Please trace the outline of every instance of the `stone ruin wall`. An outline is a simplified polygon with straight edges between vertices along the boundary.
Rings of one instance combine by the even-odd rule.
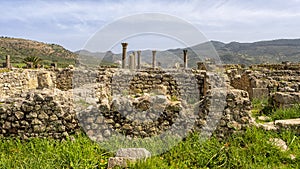
[[[247,91],[249,93],[250,99],[259,98],[268,98],[271,105],[278,107],[289,107],[295,104],[300,104],[300,64],[267,64],[263,65],[254,65],[247,69],[241,69],[235,68],[226,70],[230,80],[230,84],[235,88]]]
[[[0,91],[1,95],[0,106],[0,136],[17,136],[25,139],[29,137],[47,137],[62,138],[81,129],[74,108],[74,100],[72,90],[72,83],[76,81],[76,85],[81,85],[87,83],[101,83],[100,87],[107,86],[113,86],[108,90],[111,94],[122,93],[127,86],[121,81],[128,78],[119,78],[117,75],[113,76],[115,69],[104,69],[97,72],[89,71],[77,72],[70,68],[52,71],[40,70],[24,70],[18,69],[8,72],[0,74]],[[196,84],[188,81],[187,74],[178,76],[171,76],[160,71],[143,70],[133,77],[129,83],[129,88],[138,93],[140,92],[145,93],[150,92],[158,87],[159,90],[165,90],[165,95],[172,95],[177,96],[183,93],[191,94],[195,91],[199,92],[201,104],[198,114],[198,120],[195,125],[199,127],[205,126],[210,121],[206,121],[208,115],[214,111],[209,107],[211,103],[209,92],[210,85],[207,81],[207,76],[205,71],[194,71]],[[226,102],[225,109],[221,114],[220,121],[215,132],[220,136],[223,136],[233,132],[244,130],[251,122],[250,114],[251,104],[247,93],[241,90],[233,89],[228,86],[228,91],[226,95]],[[95,114],[86,114],[80,118],[85,118],[86,125],[95,126],[95,125],[102,126],[107,122],[111,123],[111,127],[125,131],[131,136],[140,135],[135,132],[139,129],[139,132],[145,131],[149,136],[157,134],[160,128],[146,127],[132,128],[133,124],[129,121],[127,126],[113,115],[108,113],[102,121],[97,120]],[[165,112],[166,118],[156,123],[157,125],[165,124],[165,131],[168,127],[167,122],[172,121],[172,117],[173,111]],[[170,107],[176,112],[177,106]],[[75,78],[73,78],[74,73],[77,73]],[[122,84],[117,87],[114,84]],[[86,118],[95,117],[91,120]],[[105,132],[107,128],[100,131]],[[176,81],[175,78],[182,79]],[[92,128],[90,132],[94,132]]]

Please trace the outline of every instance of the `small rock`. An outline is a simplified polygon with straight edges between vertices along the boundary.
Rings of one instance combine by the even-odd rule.
[[[57,116],[53,114],[53,115],[50,116],[49,120],[52,121],[58,120],[58,117]]]
[[[43,110],[38,116],[39,119],[41,120],[48,119],[48,116]]]
[[[271,121],[271,118],[267,116],[260,116],[256,118],[259,120],[262,121]]]
[[[270,138],[269,141],[271,144],[277,147],[282,151],[287,151],[288,150],[288,146],[287,146],[286,142],[279,138]]]
[[[110,157],[108,160],[108,169],[111,169],[117,166],[126,168],[127,167],[127,163],[130,162],[134,162],[135,160],[136,159],[132,159],[127,157]]]
[[[291,160],[295,160],[296,158],[297,157],[293,154],[290,154],[290,156]]]
[[[241,124],[237,123],[239,122],[232,121],[228,123],[227,122],[227,127],[230,128],[232,128],[236,130],[241,130]]]
[[[5,122],[3,126],[4,129],[10,129],[11,127],[11,123],[9,122]]]
[[[31,123],[31,124],[35,125],[39,125],[43,123],[42,122],[36,118],[34,118]]]
[[[44,97],[40,94],[35,94],[34,96],[34,100],[39,101],[44,101]]]
[[[151,156],[151,153],[147,150],[144,148],[123,148],[119,149],[116,153],[116,157],[127,157],[135,159],[143,159],[147,158]]]
[[[132,130],[133,127],[128,124],[124,124],[122,128],[126,130]]]
[[[15,115],[18,120],[22,119],[24,117],[24,113],[20,111],[16,111],[18,112],[15,112]]]
[[[37,113],[36,112],[33,112],[29,113],[27,116],[26,114],[26,118],[36,118],[37,117]]]

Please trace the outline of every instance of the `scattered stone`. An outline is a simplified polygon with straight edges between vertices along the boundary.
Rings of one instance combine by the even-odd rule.
[[[15,112],[15,115],[18,120],[20,120],[24,117],[24,113],[20,111],[16,111],[18,112]]]
[[[297,133],[300,134],[300,118],[296,118],[298,119],[291,119],[281,120],[277,120],[274,122],[276,126],[280,129],[286,129],[293,130]]]
[[[123,148],[119,149],[116,153],[116,157],[129,157],[135,159],[142,159],[147,158],[151,156],[151,153],[147,150],[144,148]]]
[[[272,120],[270,117],[266,116],[258,116],[257,119],[261,121],[267,122]]]
[[[292,154],[290,154],[290,156],[291,160],[295,160],[296,159],[296,155]]]
[[[110,157],[108,160],[108,169],[112,169],[117,166],[125,168],[128,166],[128,163],[136,161],[134,160],[136,159],[132,159],[128,157]]]
[[[144,148],[121,148],[116,152],[116,156],[114,157],[109,158],[108,163],[108,168],[112,168],[118,166],[123,167],[127,167],[129,162],[131,162],[132,163],[137,161],[138,160],[144,160],[147,158],[151,157],[151,153],[147,150]]]
[[[278,129],[274,124],[274,122],[268,122],[266,123],[257,123],[256,126],[263,129],[267,131],[277,131]]]
[[[288,150],[288,146],[287,146],[286,142],[279,138],[270,138],[269,141],[271,144],[277,147],[282,151],[287,151]]]

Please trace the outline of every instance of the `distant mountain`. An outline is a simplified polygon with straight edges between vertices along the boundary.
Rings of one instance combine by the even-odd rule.
[[[300,62],[300,39],[278,39],[280,40],[262,41],[251,43],[243,43],[235,42],[225,43],[217,41],[213,41],[207,42],[190,47],[184,49],[188,49],[189,67],[195,66],[198,61],[203,61],[208,58],[212,58],[214,60],[218,60],[222,63],[227,64],[243,64],[247,65],[263,63],[279,63],[283,61]],[[182,63],[183,57],[183,49],[170,49],[163,51],[157,51],[156,55],[157,57],[157,62],[163,67],[171,67],[178,63]],[[81,51],[81,55],[86,55],[95,56],[99,58],[104,58],[103,61],[108,62],[113,62],[115,63],[121,60],[121,54],[115,54],[111,52],[105,53],[93,53],[86,51]],[[152,60],[152,51],[146,50],[142,52],[142,61],[147,64],[151,64]],[[132,51],[129,51],[128,54],[132,53]]]
[[[74,60],[77,56],[76,54],[66,49],[59,45],[55,44],[48,44],[40,42],[18,38],[0,37],[0,60],[5,59],[5,55],[10,55],[12,60],[12,63],[21,63],[24,58],[28,56],[35,56],[39,57],[43,60],[43,64],[46,65],[50,65],[51,62],[58,62],[61,66],[65,66],[69,64],[74,64]]]
[[[239,63],[249,65],[249,64],[270,63],[276,63],[284,61],[299,62],[300,60],[300,39],[278,39],[280,40],[262,41],[251,43],[246,43],[232,42],[227,44],[221,43],[223,42],[211,41],[217,51],[221,59],[225,63]]]
[[[264,63],[278,63],[283,61],[300,62],[300,39],[278,39],[280,40],[263,41],[248,43],[243,43],[235,42],[225,43],[217,41],[210,41],[186,48],[184,49],[188,49],[189,67],[195,66],[197,62],[206,60],[208,58],[212,58],[220,63],[231,64],[244,64],[246,65]],[[24,58],[28,56],[37,56],[44,60],[42,64],[49,65],[53,62],[57,62],[62,68],[70,64],[75,64],[75,59],[79,57],[79,61],[83,63],[98,65],[101,64],[120,64],[121,58],[121,54],[116,54],[110,51],[104,53],[98,52],[94,53],[86,50],[81,50],[76,52],[72,52],[59,45],[53,44],[48,44],[40,42],[16,38],[0,37],[0,59],[4,62],[6,55],[11,55],[12,62],[14,65],[21,63]],[[156,56],[157,63],[162,67],[167,68],[172,67],[177,64],[182,64],[183,56],[183,49],[177,48],[179,49],[171,49],[163,51],[157,51]],[[142,57],[142,63],[146,65],[151,65],[152,61],[152,50],[144,50],[141,55]],[[129,50],[128,55],[134,52]]]

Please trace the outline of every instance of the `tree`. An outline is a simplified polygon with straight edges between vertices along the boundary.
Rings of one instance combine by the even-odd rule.
[[[38,66],[38,64],[43,60],[39,57],[35,56],[29,56],[25,58],[24,57],[23,61],[27,66],[29,68],[33,68]]]

